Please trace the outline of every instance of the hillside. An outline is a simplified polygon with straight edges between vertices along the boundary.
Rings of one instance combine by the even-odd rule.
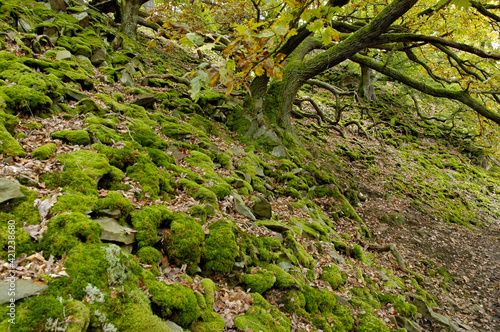
[[[378,102],[368,103],[354,98],[359,76],[353,63],[327,71],[322,79],[349,92],[342,96],[344,127],[326,125],[307,98],[312,98],[325,115],[334,119],[337,103],[329,90],[311,85],[302,90],[292,121],[301,143],[287,144],[273,131],[255,127],[250,114],[245,113],[245,88],[227,95],[222,86],[202,90],[196,103],[190,96],[189,75],[201,63],[198,54],[160,37],[151,45],[152,31],[141,27],[137,42],[120,33],[112,19],[91,7],[72,1],[57,13],[53,9],[60,1],[9,0],[0,2],[0,242],[2,248],[0,278],[0,331],[299,331],[500,331],[500,163],[496,152],[468,133],[465,120],[457,120],[457,128],[442,128],[414,112],[449,106],[446,102],[419,96],[420,100],[393,81],[380,77],[375,86]]]

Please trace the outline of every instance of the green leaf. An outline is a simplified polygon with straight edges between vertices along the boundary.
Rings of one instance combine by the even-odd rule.
[[[466,9],[470,7],[471,5],[470,0],[452,0],[452,2],[457,8],[462,9]]]
[[[324,23],[321,19],[317,19],[312,23],[308,25],[307,29],[312,32],[316,32],[323,28],[324,27]]]
[[[209,84],[210,82],[210,78],[208,74],[204,71],[199,70],[201,71],[197,71],[190,83],[191,88],[189,91],[191,98],[196,102],[198,101],[202,87]]]

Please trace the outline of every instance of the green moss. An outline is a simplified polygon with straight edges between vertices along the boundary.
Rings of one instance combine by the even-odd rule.
[[[115,191],[110,191],[106,197],[98,201],[95,207],[95,211],[101,211],[106,209],[111,210],[120,210],[121,212],[119,220],[118,220],[122,225],[130,219],[130,215],[135,209],[131,202],[120,193]]]
[[[284,306],[285,311],[289,313],[295,313],[299,316],[306,316],[308,315],[305,310],[306,300],[304,295],[301,291],[297,290],[289,290],[283,298]]]
[[[206,134],[201,130],[187,123],[180,124],[175,122],[168,121],[163,123],[161,129],[162,133],[168,137],[178,140],[182,139],[197,138],[208,138]]]
[[[275,272],[264,270],[259,270],[254,274],[246,274],[241,277],[246,286],[246,289],[250,289],[251,292],[262,293],[271,288],[274,284],[276,280]]]
[[[65,169],[61,172],[49,173],[43,174],[40,178],[43,183],[49,188],[55,189],[60,187],[64,189],[62,190],[67,193],[78,193],[97,195],[97,184],[96,180],[92,178],[83,171],[77,168],[70,167]]]
[[[56,157],[65,165],[65,170],[68,168],[74,168],[83,169],[85,173],[96,181],[98,181],[105,175],[111,171],[111,167],[106,157],[102,154],[97,153],[89,150],[80,149],[68,154],[60,155]]]
[[[167,253],[170,260],[175,264],[179,266],[187,263],[187,272],[193,274],[196,270],[197,266],[200,261],[204,243],[205,235],[201,225],[196,222],[196,221],[186,214],[180,213],[175,213],[175,219],[171,220],[170,231],[163,237],[164,248]]]
[[[146,124],[139,120],[135,120],[135,123],[129,126],[134,140],[140,144],[145,147],[149,147],[161,149],[169,148],[169,144],[161,138]]]
[[[276,308],[272,306],[259,294],[252,293],[252,297],[254,300],[254,305],[249,308],[243,316],[237,316],[234,321],[236,328],[243,330],[252,330],[266,332],[289,332],[291,329],[291,321]]]
[[[337,304],[336,296],[328,291],[326,290],[319,290],[310,286],[306,285],[304,287],[304,295],[306,302],[305,308],[308,313],[313,314],[333,312]]]
[[[136,163],[137,159],[138,153],[133,150],[130,145],[126,145],[122,149],[108,147],[100,144],[96,144],[92,146],[100,153],[106,156],[110,164],[111,165],[116,167],[122,170],[126,170],[130,166]]]
[[[297,242],[294,237],[292,232],[286,232],[285,242],[287,247],[292,249],[294,254],[297,258],[300,263],[301,264],[306,267],[310,268],[314,267],[315,263],[315,261],[311,256],[300,243]]]
[[[139,249],[137,253],[137,256],[139,259],[143,264],[153,265],[154,266],[160,263],[162,259],[162,256],[160,252],[156,249],[152,247],[147,246]]]
[[[383,294],[379,299],[382,304],[392,303],[394,306],[394,308],[398,313],[399,314],[404,317],[408,317],[415,316],[417,312],[417,308],[416,306],[412,304],[408,304],[405,300],[403,296],[399,295],[387,294]]]
[[[102,230],[102,226],[94,222],[81,213],[77,212],[71,213],[63,213],[49,220],[47,224],[48,230],[44,233],[40,243],[40,250],[43,250],[45,255],[53,255],[58,258],[81,242],[86,243],[100,243],[100,237]]]
[[[63,322],[66,314],[70,315],[72,312],[65,312],[64,302],[52,295],[45,294],[41,296],[34,296],[27,299],[22,302],[17,309],[16,320],[16,325],[11,325],[11,327],[20,327],[13,330],[18,331],[41,331],[46,330],[47,322],[51,320],[54,321],[59,321]]]
[[[185,328],[189,327],[199,316],[197,301],[194,291],[189,288],[180,284],[165,285],[165,283],[156,281],[153,277],[145,279],[145,284],[149,291],[151,297],[151,301],[157,309],[154,311],[157,315],[163,318],[171,320]]]
[[[204,292],[204,296],[205,302],[208,308],[212,308],[214,304],[215,300],[216,285],[215,284],[211,279],[206,278],[201,280],[201,282]]]
[[[111,145],[115,142],[118,142],[124,139],[113,129],[111,129],[103,125],[99,124],[91,124],[86,127],[86,131],[92,135],[94,141],[96,140],[104,144]]]
[[[220,331],[224,330],[225,326],[225,322],[223,318],[212,310],[206,309],[201,312],[199,320],[195,321],[190,327],[190,331],[195,332],[203,332]]]
[[[369,261],[362,248],[360,245],[355,244],[353,247],[353,253],[352,251],[353,256],[359,259],[364,263],[368,265],[370,264]]]
[[[166,332],[173,332],[164,321],[158,316],[154,315],[150,307],[145,305],[141,305],[131,304],[121,311],[120,319],[112,321],[119,331],[141,332],[145,331]]]
[[[20,144],[12,136],[14,132],[15,125],[19,122],[18,118],[10,114],[6,114],[3,110],[4,106],[3,99],[0,95],[0,142],[1,140],[0,149],[0,153],[6,155],[11,155],[15,157],[24,157],[26,154]]]
[[[298,284],[295,278],[278,266],[273,264],[270,264],[265,268],[269,271],[271,271],[275,273],[276,279],[274,286],[281,289],[286,289],[292,287],[298,287]]]
[[[45,160],[50,158],[57,150],[57,146],[53,143],[49,143],[39,147],[32,152],[33,159],[34,158],[40,160]]]
[[[0,215],[0,258],[6,260],[9,252],[12,248],[12,242],[8,243],[12,240],[12,235],[16,236],[15,237],[15,251],[17,258],[23,254],[27,254],[29,256],[36,248],[36,244],[29,234],[22,228],[23,219],[19,219],[10,214],[2,212]],[[14,224],[7,222],[10,220],[14,220],[16,222]],[[12,234],[12,228],[14,225],[14,234]]]
[[[76,194],[66,194],[59,197],[54,205],[50,211],[51,213],[74,212],[80,212],[84,214],[94,211],[94,208],[97,202],[97,197],[92,195]]]
[[[153,199],[159,196],[160,190],[160,177],[162,177],[162,174],[154,163],[143,163],[141,162],[127,168],[126,173],[132,180],[137,181],[141,184],[142,188],[141,188],[144,193],[148,193]]]
[[[136,239],[138,242],[138,247],[140,248],[144,246],[153,246],[157,241],[157,228],[161,226],[168,227],[169,223],[174,217],[172,212],[166,207],[162,205],[157,205],[155,206],[147,206],[138,211],[134,211],[131,213],[132,219],[132,224],[135,230],[137,230]]]
[[[345,279],[340,269],[337,265],[333,264],[332,263],[330,267],[325,267],[323,268],[323,272],[320,278],[328,282],[334,290],[338,288],[341,285],[345,283]]]
[[[14,112],[19,112],[23,114],[29,115],[46,111],[52,106],[52,100],[44,94],[40,92],[22,85],[14,85],[8,86],[0,87],[0,96],[5,100],[8,110],[12,110]]]
[[[181,187],[187,194],[203,203],[207,203],[211,204],[215,206],[217,205],[217,197],[215,193],[209,189],[196,183],[196,182],[183,178],[179,182],[179,187]]]
[[[205,269],[211,271],[223,273],[230,273],[239,254],[239,249],[233,229],[233,223],[229,220],[221,219],[209,226],[210,232],[205,242],[205,250],[202,257]]]
[[[90,137],[87,131],[83,130],[61,130],[63,131],[58,131],[51,133],[51,137],[56,139],[60,139],[68,142],[75,145],[86,145],[90,144]]]
[[[372,312],[368,312],[370,313],[362,314],[358,315],[359,324],[355,327],[355,331],[358,332],[370,332],[374,331],[385,332],[390,332],[391,330],[382,322],[380,318],[376,317]]]
[[[34,202],[38,196],[38,192],[31,190],[29,190],[25,187],[21,186],[20,190],[24,197],[17,198],[1,203],[0,204],[0,222],[6,222],[10,219],[30,225],[38,224],[42,221],[37,207],[34,206]]]

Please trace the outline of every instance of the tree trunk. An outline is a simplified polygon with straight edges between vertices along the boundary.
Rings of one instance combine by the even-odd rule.
[[[127,35],[135,40],[137,35],[136,34],[138,17],[138,13],[141,6],[145,1],[143,0],[123,0],[122,4],[121,13],[121,31]]]
[[[361,65],[361,81],[359,85],[358,91],[358,95],[364,98],[371,103],[376,101],[376,95],[374,89],[374,75],[372,69],[366,66]]]

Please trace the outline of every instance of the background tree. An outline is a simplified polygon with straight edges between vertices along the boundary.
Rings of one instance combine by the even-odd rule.
[[[496,61],[500,59],[494,42],[498,28],[498,6],[476,1],[461,0],[439,1],[395,0],[388,4],[384,1],[360,1],[353,3],[341,0],[321,1],[308,0],[268,1],[194,1],[189,5],[166,0],[158,13],[166,18],[163,33],[199,50],[222,49],[223,61],[207,64],[193,75],[192,95],[196,98],[202,84],[223,84],[228,91],[244,86],[248,92],[247,108],[256,119],[263,118],[265,124],[293,133],[291,114],[298,91],[313,78],[347,60],[358,62],[368,79],[362,87],[370,88],[369,71],[373,70],[429,95],[455,100],[467,106],[485,118],[500,125],[500,116],[498,112],[499,72]],[[364,90],[369,98],[374,98],[373,92]],[[464,22],[472,28],[463,30]]]

